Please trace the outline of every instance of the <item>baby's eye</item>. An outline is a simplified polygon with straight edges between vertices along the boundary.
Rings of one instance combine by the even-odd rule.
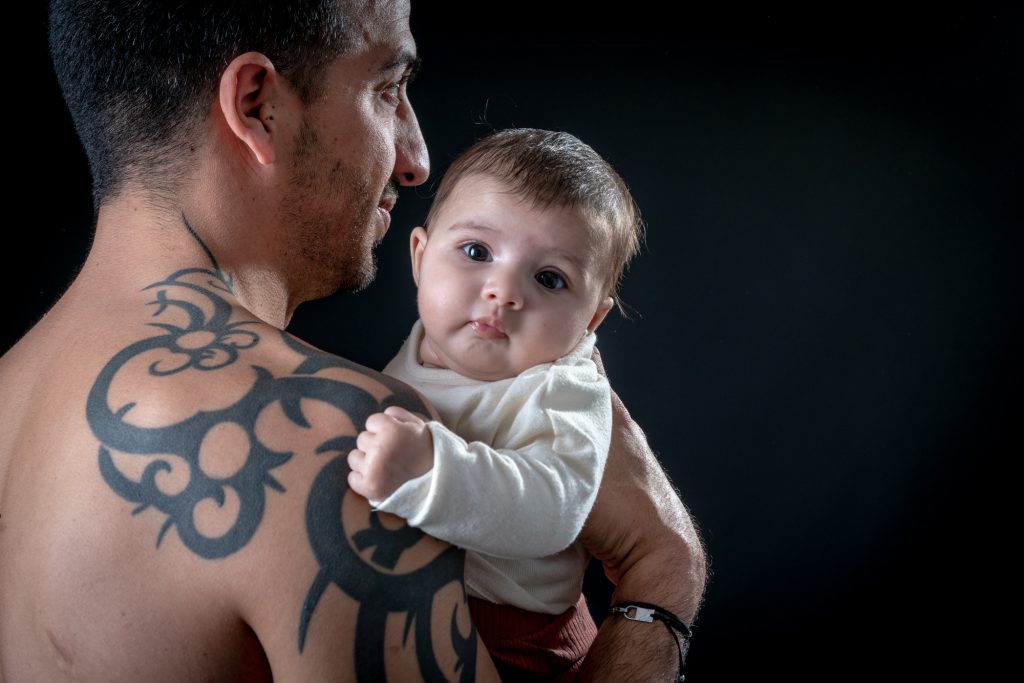
[[[479,243],[475,242],[469,242],[461,246],[462,251],[472,260],[481,262],[488,261],[490,257],[490,254],[487,248]]]
[[[542,271],[535,276],[536,279],[543,287],[554,290],[558,289],[562,289],[566,287],[566,283],[563,277],[557,273],[552,271]]]

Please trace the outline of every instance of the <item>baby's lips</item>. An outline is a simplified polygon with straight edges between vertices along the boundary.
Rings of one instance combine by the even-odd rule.
[[[503,339],[507,337],[503,324],[500,319],[492,316],[484,316],[473,321],[471,325],[475,333],[482,337],[490,339]]]

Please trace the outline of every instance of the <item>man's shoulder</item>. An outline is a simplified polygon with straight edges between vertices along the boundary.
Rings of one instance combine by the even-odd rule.
[[[369,368],[346,358],[320,349],[286,332],[279,331],[269,327],[264,332],[268,340],[261,353],[254,354],[248,361],[255,371],[262,376],[275,378],[259,384],[257,391],[271,391],[287,401],[299,397],[346,407],[357,420],[356,425],[361,430],[363,419],[373,412],[379,412],[394,404],[424,415],[431,415],[431,408],[418,392],[400,379]]]
[[[418,403],[418,397],[401,383],[338,356],[321,351],[260,320],[239,304],[233,279],[218,268],[185,268],[143,287],[132,302],[140,307],[128,313],[133,330],[141,322],[149,330],[118,349],[99,374],[92,398],[105,399],[112,411],[122,409],[152,424],[185,418],[187,412],[207,413],[239,408],[263,408],[267,401],[321,400],[336,403],[342,400],[355,411],[375,401]]]
[[[425,413],[427,409],[417,394],[396,380],[309,345],[273,327],[237,314],[201,328],[166,324],[159,334],[134,342],[112,358],[95,384],[89,404],[89,423],[100,444],[99,467],[106,484],[134,515],[132,521],[164,554],[187,558],[196,573],[225,588],[221,599],[230,600],[263,645],[276,672],[292,672],[294,678],[308,678],[313,663],[338,659],[337,642],[350,643],[356,618],[383,620],[392,612],[416,613],[430,624],[434,599],[443,594],[448,615],[461,602],[463,554],[391,518],[372,513],[365,500],[348,491],[346,457],[369,415],[395,404]],[[393,638],[382,630],[372,632],[368,647],[382,650]],[[417,637],[431,641],[443,634],[428,630]],[[342,657],[342,669],[352,667],[351,654]],[[392,580],[394,571],[410,575]],[[459,631],[469,631],[467,619]]]
[[[358,428],[366,416],[394,404],[428,415],[429,409],[418,393],[401,381],[341,357],[316,348],[269,325],[254,320],[220,332],[175,332],[145,339],[126,348],[112,360],[98,378],[94,392],[107,398],[96,405],[122,410],[137,424],[165,424],[214,413],[229,419],[233,414],[260,412],[275,404],[293,418],[301,402],[318,402],[332,405],[348,413]]]

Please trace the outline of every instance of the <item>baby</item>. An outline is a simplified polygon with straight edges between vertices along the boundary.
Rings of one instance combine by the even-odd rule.
[[[505,680],[571,680],[597,632],[580,591],[589,556],[576,539],[595,501],[609,446],[611,430],[610,386],[592,361],[596,330],[610,310],[625,264],[638,251],[641,229],[638,211],[622,179],[591,148],[569,134],[523,129],[502,131],[476,143],[455,160],[442,180],[425,226],[413,229],[410,248],[420,316],[404,346],[384,371],[416,388],[435,406],[444,423],[424,420],[396,406],[370,417],[349,458],[349,485],[379,509],[406,518],[409,524],[467,550],[466,583],[475,624]]]

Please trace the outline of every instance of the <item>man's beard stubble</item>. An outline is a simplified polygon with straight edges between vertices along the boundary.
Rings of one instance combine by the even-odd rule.
[[[374,250],[378,243],[372,225],[379,197],[375,197],[368,181],[359,179],[357,173],[336,160],[331,168],[326,168],[329,162],[319,142],[318,134],[305,119],[296,140],[295,163],[290,184],[293,190],[283,201],[280,212],[280,221],[289,228],[288,240],[283,246],[289,256],[287,262],[298,298],[305,301],[321,298],[339,291],[358,291],[368,286],[376,276],[376,257]]]

